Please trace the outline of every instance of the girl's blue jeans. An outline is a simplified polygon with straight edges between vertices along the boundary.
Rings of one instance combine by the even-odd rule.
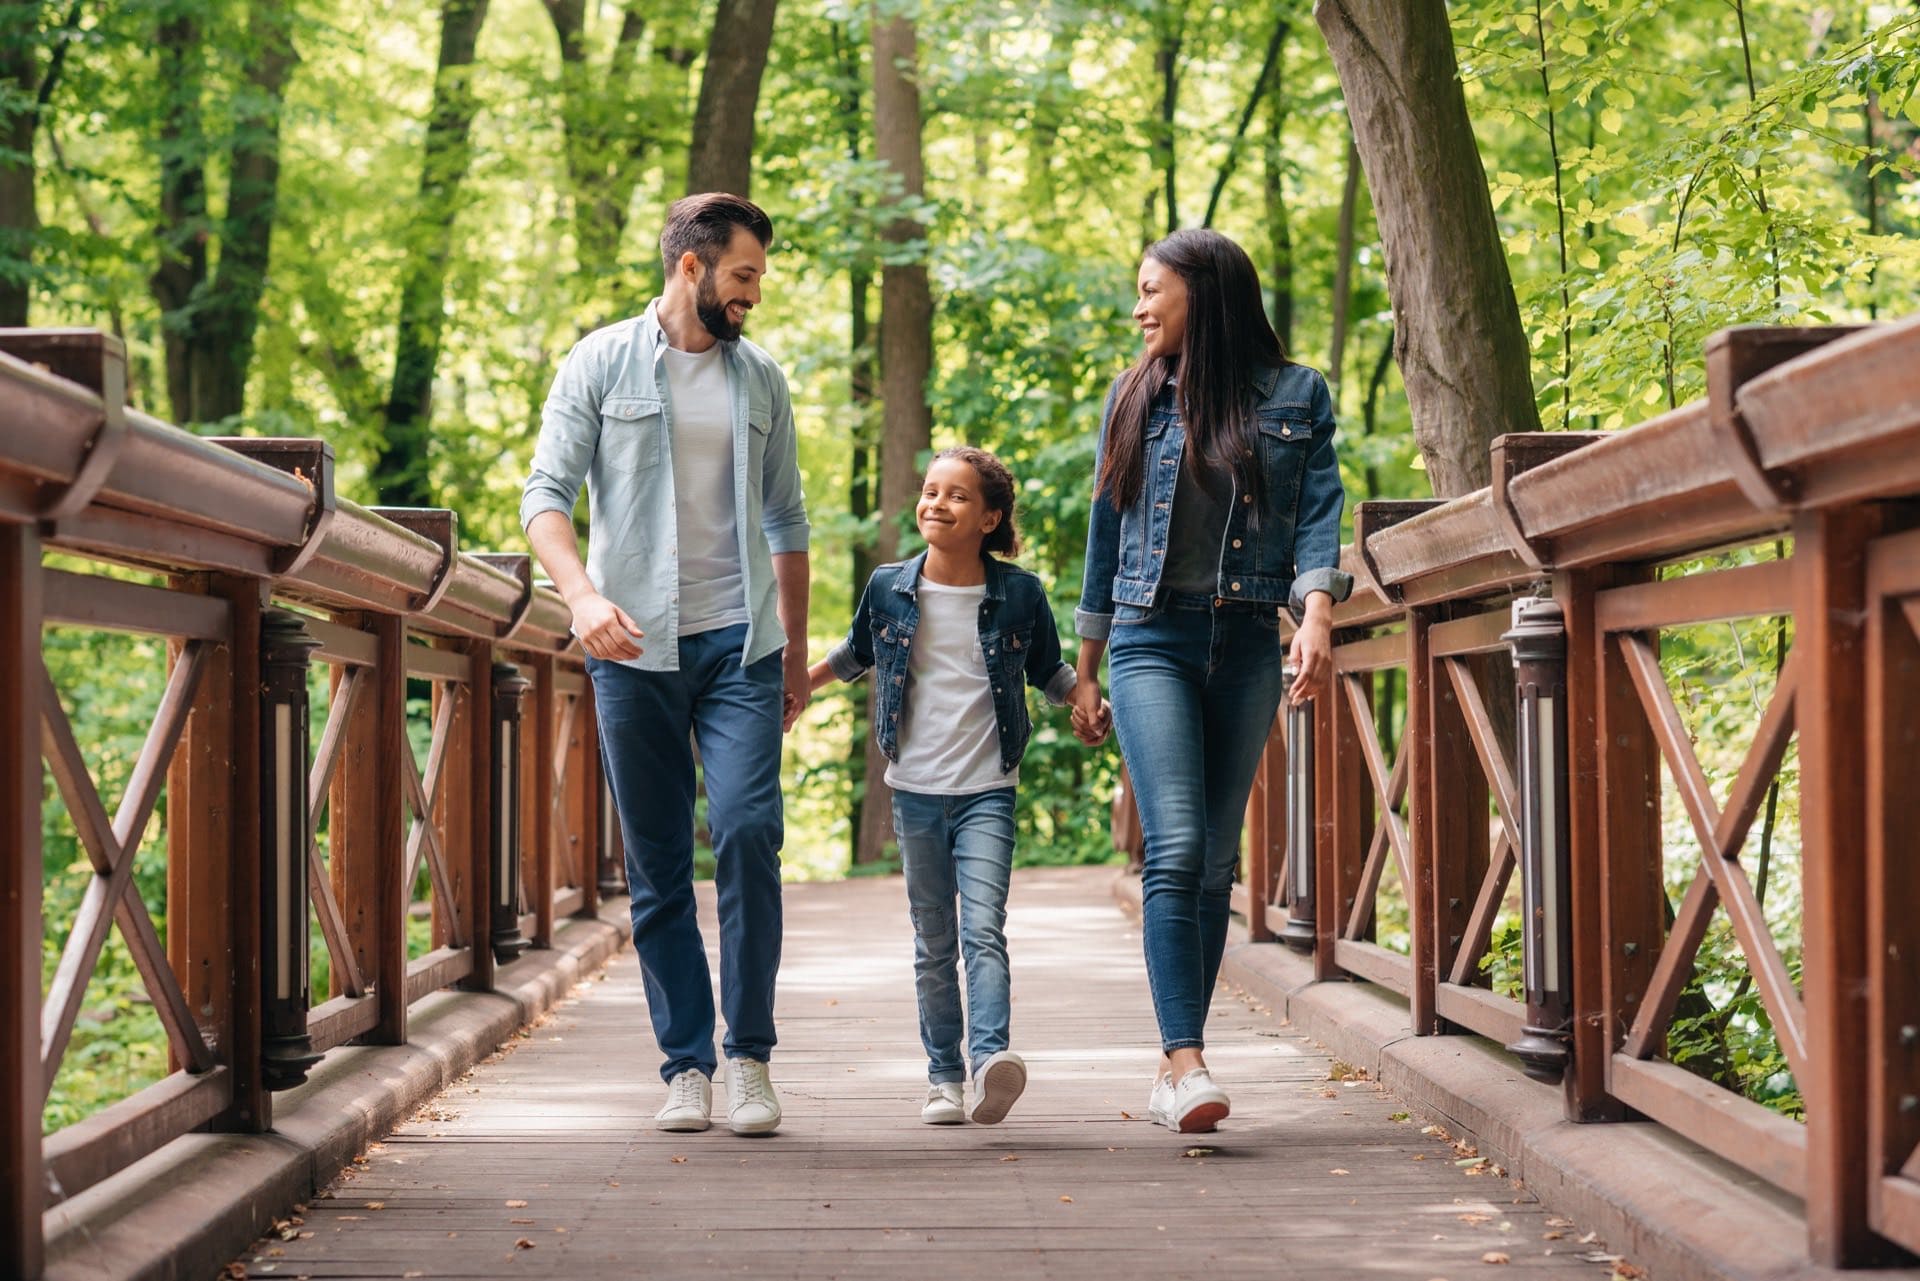
[[[988,1057],[1009,1047],[1010,983],[1004,928],[1014,842],[1015,788],[1009,787],[955,797],[893,791],[893,817],[915,935],[915,974],[920,1033],[929,1061],[928,1078],[933,1083],[965,1081],[969,1060],[976,1071]],[[966,1009],[963,1015],[958,969],[963,958],[966,970]]]
[[[1213,606],[1211,598],[1175,597],[1141,621],[1115,625],[1110,638],[1109,676],[1115,727],[1135,790],[1144,839],[1143,936],[1147,972],[1164,1051],[1203,1047],[1206,1014],[1224,951],[1243,817],[1254,775],[1283,691],[1277,621],[1272,612]]]

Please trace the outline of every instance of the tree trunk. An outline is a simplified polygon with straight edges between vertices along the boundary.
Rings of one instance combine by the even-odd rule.
[[[1286,40],[1291,28],[1292,17],[1289,4],[1283,3],[1252,90],[1241,113],[1226,156],[1213,184],[1201,223],[1202,227],[1211,228],[1227,185],[1236,167],[1245,136],[1263,100],[1269,92],[1279,95],[1282,91],[1280,72]],[[1270,136],[1278,138],[1279,122],[1284,120],[1284,105],[1280,105],[1280,117],[1269,116]]]
[[[1263,187],[1269,251],[1273,326],[1285,352],[1293,352],[1292,329],[1295,309],[1292,235],[1285,189],[1285,158],[1284,141],[1287,107],[1282,63],[1274,61],[1269,73],[1273,81],[1267,101],[1268,133],[1264,150]]]
[[[155,43],[162,96],[156,149],[160,164],[158,260],[149,285],[161,310],[166,387],[175,422],[195,422],[191,369],[194,320],[186,310],[207,280],[207,203],[204,167],[205,149],[201,101],[203,65],[200,27],[192,10],[182,5],[158,23]]]
[[[477,42],[490,0],[446,0],[442,10],[442,35],[420,180],[417,224],[420,229],[403,269],[394,370],[386,409],[384,438],[372,480],[383,504],[402,506],[432,506],[429,454],[431,395],[444,326],[446,261],[450,253],[459,191],[471,162],[470,130],[479,105],[470,80]]]
[[[772,38],[777,0],[719,0],[694,120],[687,179],[688,194],[718,190],[746,197],[750,193],[755,111]]]
[[[1336,239],[1336,256],[1333,288],[1329,366],[1326,373],[1336,411],[1339,406],[1344,367],[1344,354],[1351,317],[1352,272],[1355,247],[1360,165],[1357,148],[1350,132],[1346,149],[1346,166]],[[1372,393],[1369,389],[1369,432],[1371,428]]]
[[[34,141],[40,112],[27,105],[37,97],[40,80],[37,52],[38,3],[0,3],[0,100],[11,100],[15,104],[0,110],[0,326],[19,327],[27,324],[32,256],[38,229]]]
[[[874,555],[879,563],[898,558],[899,532],[894,515],[912,508],[919,486],[919,458],[931,443],[931,416],[925,393],[932,361],[932,302],[927,268],[921,255],[905,252],[922,241],[923,229],[913,218],[898,217],[885,229],[884,238],[893,246],[892,258],[882,268],[879,352],[883,409],[880,449],[879,520]],[[917,78],[917,34],[912,18],[901,16],[881,21],[876,14],[873,32],[873,111],[877,159],[901,179],[899,199],[918,201],[924,194],[921,106]],[[878,772],[868,775],[865,806],[886,813],[889,796]],[[868,825],[879,820],[862,815]]]
[[[212,298],[199,327],[193,361],[194,422],[215,422],[242,414],[262,299],[269,275],[271,242],[276,219],[282,99],[297,59],[289,31],[290,15],[271,4],[255,3],[249,14],[248,43],[252,58],[248,73],[248,90],[237,97],[234,109],[235,136],[230,151],[227,209],[221,235],[219,266],[212,288]]]
[[[1490,441],[1501,433],[1539,430],[1530,376],[1530,355],[1462,89],[1444,0],[1316,0],[1315,11],[1342,85],[1383,242],[1397,338],[1396,356],[1406,385],[1416,436],[1435,495],[1445,498],[1467,493],[1490,482]]]
[[[1175,11],[1161,15],[1162,26],[1155,53],[1154,67],[1161,86],[1159,113],[1153,132],[1152,151],[1154,162],[1161,172],[1165,219],[1165,235],[1179,228],[1177,193],[1176,125],[1179,81],[1179,60],[1184,22],[1184,0],[1174,0]]]

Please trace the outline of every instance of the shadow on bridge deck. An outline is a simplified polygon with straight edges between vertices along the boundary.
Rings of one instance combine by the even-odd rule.
[[[1509,1258],[1496,1275],[1606,1275],[1605,1249],[1494,1172],[1463,1173],[1456,1152],[1369,1083],[1332,1082],[1330,1056],[1256,1004],[1224,989],[1215,999],[1209,1060],[1234,1099],[1235,1115],[1217,1135],[1180,1137],[1142,1120],[1156,1043],[1136,928],[1113,906],[1110,869],[1024,871],[1015,880],[1009,926],[1014,986],[1014,1046],[1029,1059],[1031,1086],[1002,1126],[924,1127],[917,1118],[925,1080],[913,1006],[910,933],[898,878],[789,887],[775,1076],[787,1111],[782,1132],[768,1139],[655,1133],[650,1118],[663,1097],[636,965],[626,953],[508,1050],[490,1059],[371,1151],[280,1236],[260,1242],[242,1258],[250,1274],[311,1277],[684,1276],[732,1273],[766,1277],[1046,1277],[1193,1276],[1466,1278]]]

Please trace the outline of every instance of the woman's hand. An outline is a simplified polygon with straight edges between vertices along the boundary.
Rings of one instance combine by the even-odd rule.
[[[1308,595],[1305,616],[1293,636],[1289,651],[1289,662],[1297,672],[1286,696],[1289,704],[1298,704],[1310,698],[1327,683],[1332,671],[1331,617],[1332,601],[1329,593],[1316,591]]]
[[[1101,695],[1098,679],[1081,677],[1076,683],[1068,698],[1073,732],[1083,742],[1093,745],[1104,739],[1110,720],[1110,709]]]

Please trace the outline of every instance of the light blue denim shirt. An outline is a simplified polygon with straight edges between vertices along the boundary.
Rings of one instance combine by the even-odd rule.
[[[672,405],[664,364],[668,341],[658,320],[656,299],[645,313],[587,334],[567,355],[544,404],[538,442],[519,512],[523,529],[542,511],[572,512],[583,480],[588,484],[590,527],[586,570],[595,590],[625,611],[643,631],[642,655],[626,665],[644,670],[667,671],[678,669],[679,572],[672,458]],[[772,554],[807,551],[809,537],[789,388],[782,370],[767,353],[745,338],[722,345],[731,400],[734,447],[734,513],[749,621],[742,662],[750,665],[787,644],[778,616]]]

